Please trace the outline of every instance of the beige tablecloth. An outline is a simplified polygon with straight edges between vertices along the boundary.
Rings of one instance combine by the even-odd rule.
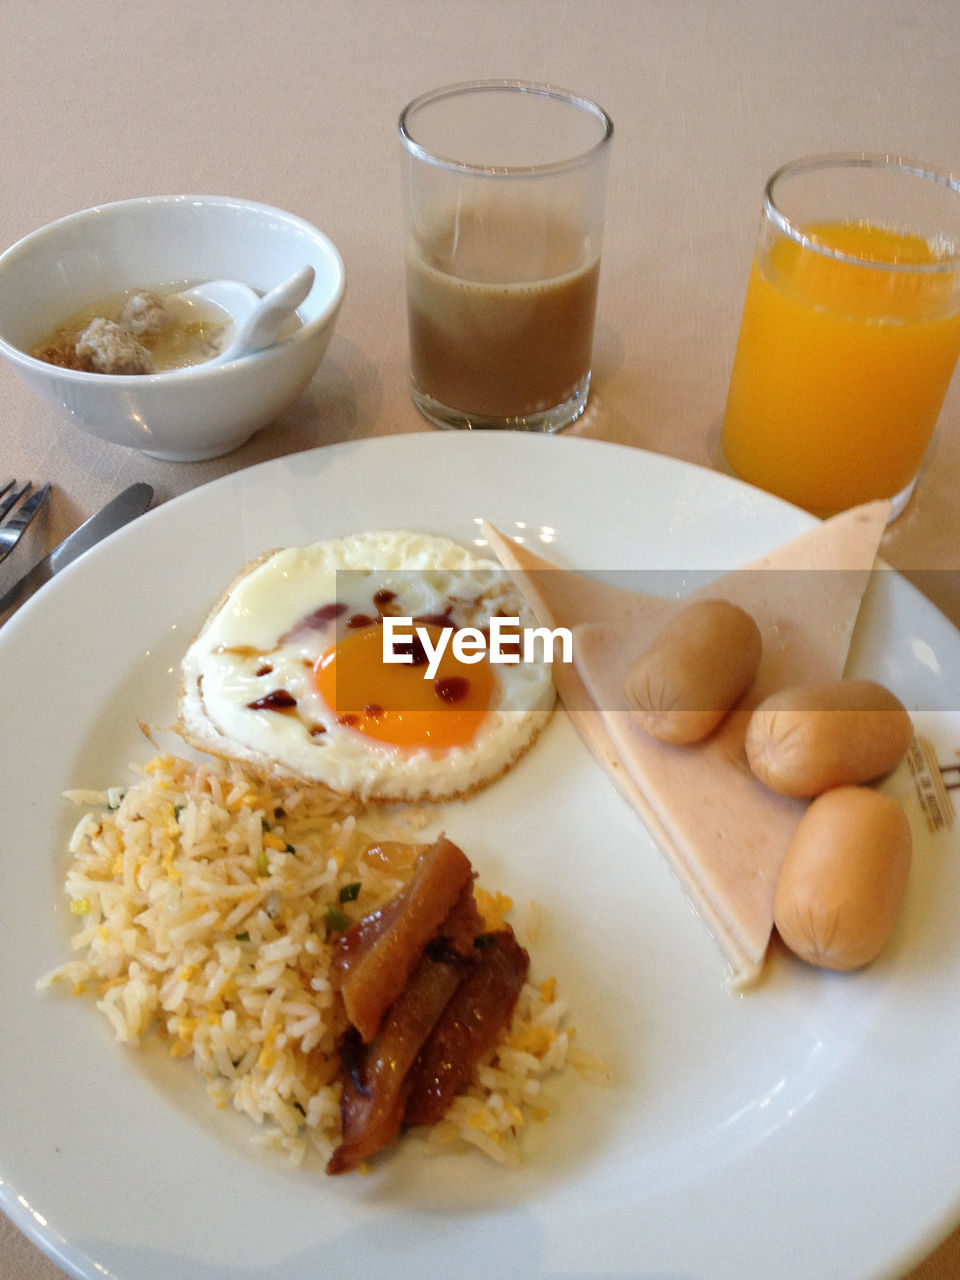
[[[836,149],[891,150],[960,171],[960,18],[950,0],[876,0],[870,7],[824,0],[491,0],[393,0],[4,0],[0,5],[0,153],[3,163],[0,248],[47,221],[77,209],[133,195],[178,192],[234,194],[280,205],[320,225],[339,246],[348,268],[348,296],[327,358],[304,398],[284,418],[229,457],[193,466],[161,463],[83,435],[30,395],[7,369],[0,370],[0,473],[53,481],[51,507],[7,570],[23,567],[134,478],[153,483],[159,502],[239,467],[317,445],[426,427],[408,400],[399,226],[397,112],[410,97],[437,84],[492,75],[552,81],[598,99],[614,117],[616,130],[596,348],[594,400],[577,432],[718,467],[717,435],[764,180],[773,167],[799,154]],[[954,382],[913,503],[884,539],[883,554],[960,622],[960,385]],[[0,1280],[53,1280],[63,1274],[0,1216]],[[960,1233],[924,1261],[911,1280],[960,1277]]]

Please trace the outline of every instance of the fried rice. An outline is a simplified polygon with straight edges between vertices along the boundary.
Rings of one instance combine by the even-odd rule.
[[[120,1042],[133,1047],[159,1037],[173,1057],[192,1060],[216,1105],[238,1109],[256,1123],[255,1140],[278,1149],[296,1164],[313,1148],[325,1163],[340,1139],[339,1041],[347,1022],[331,980],[332,936],[392,897],[408,875],[426,817],[421,811],[387,812],[336,796],[322,788],[279,784],[235,763],[157,755],[126,788],[67,794],[85,810],[70,839],[65,889],[77,927],[70,940],[75,957],[39,981],[42,989],[58,984],[94,1001]],[[510,1028],[442,1120],[426,1134],[428,1149],[465,1143],[508,1165],[519,1160],[518,1139],[530,1122],[546,1116],[550,1082],[569,1062],[589,1077],[605,1079],[603,1067],[577,1048],[553,978],[525,984]],[[512,904],[478,886],[477,902],[490,928]]]

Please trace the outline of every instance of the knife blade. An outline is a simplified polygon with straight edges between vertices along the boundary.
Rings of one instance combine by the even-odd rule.
[[[17,581],[0,599],[0,618],[24,602],[57,573],[101,540],[147,510],[153,498],[153,488],[146,483],[138,482],[128,487],[87,520]]]

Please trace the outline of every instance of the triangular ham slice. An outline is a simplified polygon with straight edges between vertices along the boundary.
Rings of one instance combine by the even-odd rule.
[[[854,627],[890,510],[889,502],[874,502],[836,516],[739,570],[725,574],[680,600],[614,588],[558,567],[485,525],[489,546],[513,576],[541,626],[570,628],[574,639],[574,664],[554,664],[559,693],[579,733],[629,802],[634,806],[716,939],[732,969],[732,984],[744,988],[760,976],[773,925],[773,899],[781,862],[804,806],[769,791],[749,770],[743,746],[749,708],[774,689],[841,678]],[[715,734],[696,746],[671,746],[646,735],[626,708],[622,686],[628,666],[683,607],[702,597],[724,599],[739,605],[755,619],[763,639],[763,655],[754,684]]]

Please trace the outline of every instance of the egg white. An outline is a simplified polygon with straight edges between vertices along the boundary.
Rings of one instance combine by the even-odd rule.
[[[443,750],[383,744],[342,723],[316,690],[311,668],[338,638],[335,618],[314,626],[304,620],[335,602],[347,606],[339,621],[357,614],[376,616],[375,593],[392,592],[391,612],[413,618],[447,613],[454,626],[486,627],[492,613],[520,617],[521,627],[535,623],[501,566],[448,539],[406,531],[374,531],[272,552],[245,567],[219,600],[183,659],[178,731],[193,746],[223,757],[250,762],[276,776],[323,784],[341,794],[382,801],[443,800],[470,793],[492,782],[510,767],[534,741],[551,713],[556,698],[550,665],[541,659],[515,664],[491,664],[496,690],[492,706],[471,742]],[[249,705],[273,694],[283,689],[297,704],[285,710],[251,709]]]

